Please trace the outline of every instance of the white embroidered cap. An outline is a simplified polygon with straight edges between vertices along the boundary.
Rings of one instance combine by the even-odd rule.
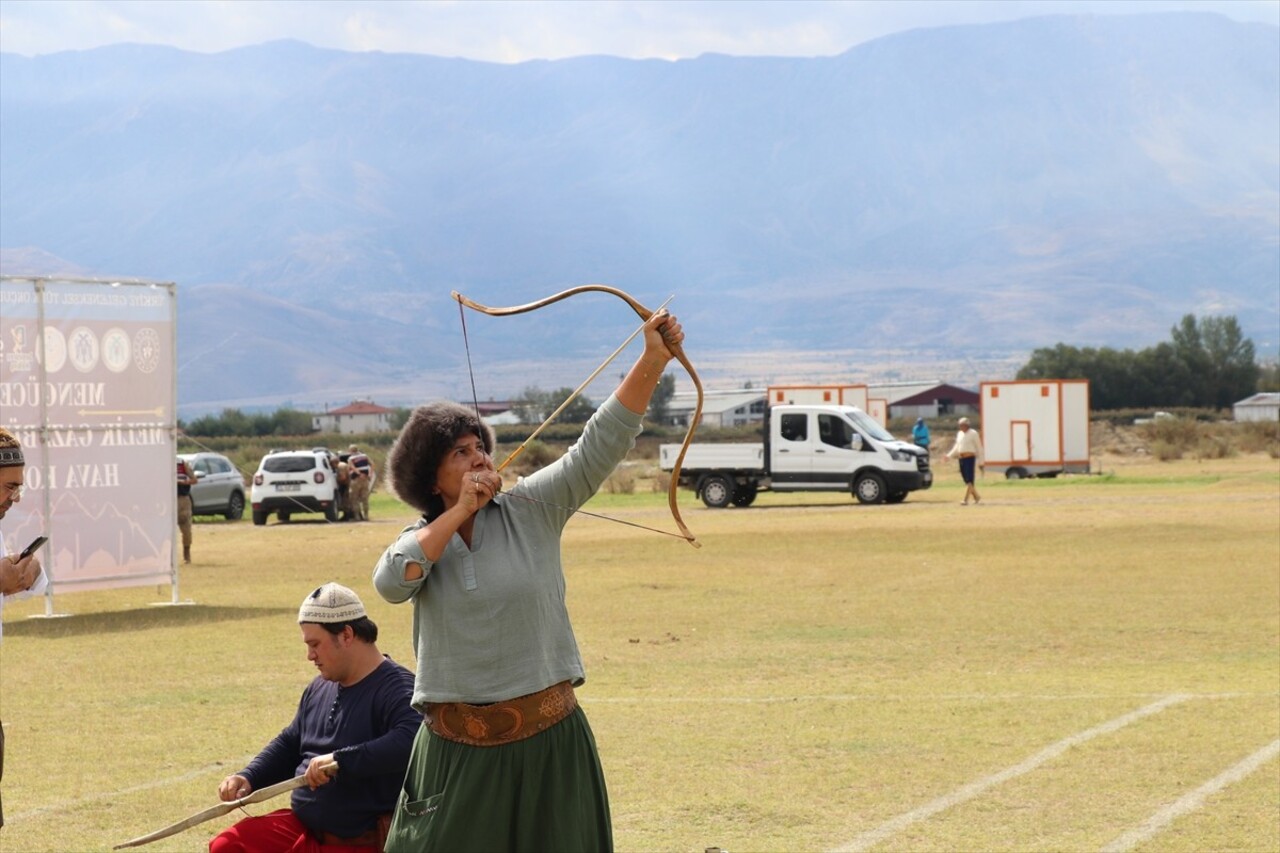
[[[354,591],[337,583],[330,582],[316,589],[304,599],[299,611],[298,623],[342,623],[354,621],[367,615],[363,603]]]

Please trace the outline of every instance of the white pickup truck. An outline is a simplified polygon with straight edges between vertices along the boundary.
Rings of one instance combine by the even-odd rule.
[[[863,411],[850,405],[772,405],[763,424],[764,443],[695,443],[690,446],[680,473],[680,486],[693,489],[708,507],[750,506],[759,491],[847,491],[864,504],[902,502],[910,491],[930,488],[933,478],[927,451],[895,438]],[[660,446],[660,469],[671,472],[681,445],[665,444]]]

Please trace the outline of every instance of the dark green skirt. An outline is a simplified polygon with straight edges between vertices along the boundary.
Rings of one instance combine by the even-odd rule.
[[[416,736],[408,769],[385,848],[386,853],[429,853],[433,851],[492,853],[516,853],[613,851],[612,832],[606,787],[595,740],[581,706],[568,717],[545,732],[506,746],[476,747],[441,738],[424,725]]]

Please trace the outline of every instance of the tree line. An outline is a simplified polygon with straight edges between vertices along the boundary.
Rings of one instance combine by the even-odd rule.
[[[1091,408],[1098,410],[1153,407],[1224,408],[1261,390],[1279,390],[1275,366],[1265,370],[1257,364],[1254,343],[1243,335],[1235,316],[1198,318],[1188,313],[1171,330],[1171,339],[1141,350],[1078,347],[1060,343],[1053,347],[1034,350],[1028,362],[1017,372],[1017,379],[1089,379]]]
[[[522,394],[512,400],[512,410],[523,424],[539,424],[570,398],[575,389],[566,387],[547,392],[535,386],[525,387]],[[651,398],[646,417],[655,424],[665,424],[669,416],[670,402],[674,394],[675,380],[672,374],[664,372]],[[556,418],[557,423],[586,423],[599,405],[586,396],[578,396],[572,400]]]
[[[1017,379],[1089,379],[1091,407],[1096,410],[1135,408],[1224,408],[1259,391],[1280,391],[1280,365],[1259,366],[1253,342],[1244,336],[1235,316],[1198,318],[1188,313],[1171,331],[1169,340],[1141,350],[1081,347],[1060,343],[1052,347],[1036,349],[1017,374]],[[188,434],[213,437],[248,436],[294,436],[312,433],[312,413],[284,407],[271,413],[249,414],[237,409],[224,409],[220,415],[209,415],[179,424]],[[575,389],[564,387],[549,392],[531,385],[510,402],[521,424],[537,424],[553,412]],[[676,382],[673,375],[664,373],[646,414],[651,424],[666,425]],[[571,402],[557,417],[558,424],[586,423],[598,404],[582,395]],[[390,418],[392,430],[400,430],[412,410],[401,406]]]

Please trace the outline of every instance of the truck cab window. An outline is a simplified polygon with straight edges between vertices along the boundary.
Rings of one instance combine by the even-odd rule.
[[[825,444],[844,449],[851,449],[853,428],[841,418],[831,415],[819,414],[818,419],[820,440]]]
[[[808,414],[783,414],[780,429],[781,437],[786,440],[799,442],[807,440],[807,428]]]

